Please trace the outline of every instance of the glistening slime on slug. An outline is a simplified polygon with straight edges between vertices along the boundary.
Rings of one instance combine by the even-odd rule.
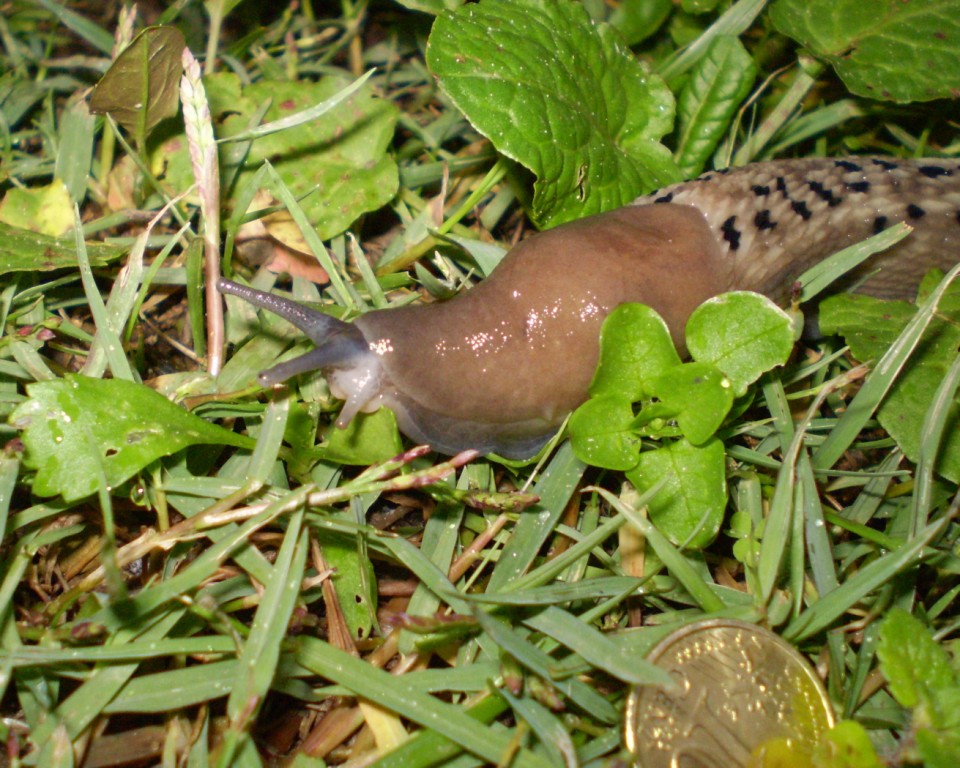
[[[314,351],[260,374],[261,383],[269,385],[306,371],[323,370],[333,394],[346,401],[337,424],[344,427],[356,413],[390,407],[405,435],[447,454],[470,448],[514,458],[529,458],[547,441],[568,413],[584,401],[598,359],[600,327],[606,315],[622,302],[641,302],[661,313],[678,343],[689,314],[706,299],[730,290],[753,290],[783,301],[796,277],[816,262],[895,223],[906,221],[916,228],[910,236],[850,274],[844,284],[859,283],[855,290],[884,298],[909,298],[923,274],[933,267],[950,268],[960,257],[960,161],[860,157],[772,161],[701,176],[645,196],[624,208],[572,222],[533,236],[513,248],[490,278],[447,302],[370,312],[348,324],[279,297],[222,279],[217,287],[281,316],[302,330],[317,345]]]

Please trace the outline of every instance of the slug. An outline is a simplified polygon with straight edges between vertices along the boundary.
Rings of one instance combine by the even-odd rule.
[[[660,312],[678,343],[689,315],[701,302],[728,290],[753,290],[784,301],[796,277],[820,259],[903,220],[916,227],[909,237],[854,271],[844,282],[862,292],[885,298],[909,297],[923,274],[933,267],[948,268],[960,258],[960,162],[953,160],[905,160],[877,157],[771,161],[710,173],[637,199],[629,206],[569,223],[527,238],[511,250],[489,278],[447,302],[373,311],[348,324],[283,298],[221,279],[218,289],[282,316],[303,331],[317,347],[313,351],[260,374],[261,384],[270,385],[306,371],[322,369],[335,396],[346,401],[337,424],[345,427],[357,412],[371,412],[384,405],[395,412],[401,432],[446,454],[470,448],[518,460],[534,455],[554,433],[568,413],[584,401],[598,360],[599,329],[606,315],[621,302],[642,302]]]

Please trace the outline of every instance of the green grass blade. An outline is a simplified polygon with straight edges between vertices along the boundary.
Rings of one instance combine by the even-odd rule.
[[[640,511],[644,502],[643,498],[639,499],[633,507],[604,489],[598,489],[599,493],[643,534],[652,548],[671,574],[678,580],[704,612],[709,613],[719,611],[726,607],[724,603],[712,590],[702,577],[670,542],[656,528]],[[645,496],[652,496],[659,490],[659,486],[654,486]]]
[[[291,615],[298,599],[308,550],[308,533],[302,530],[304,512],[300,508],[290,516],[288,526],[270,578],[265,587],[248,637],[239,661],[239,668],[232,682],[230,696],[227,703],[227,715],[232,720],[219,754],[218,764],[223,768],[230,766],[236,753],[250,737],[248,732],[273,681],[279,657],[281,644],[286,634]]]
[[[114,46],[114,37],[92,21],[71,10],[56,0],[36,0],[37,4],[49,11],[56,19],[95,48],[105,55],[110,56]]]
[[[955,402],[955,395],[960,379],[960,354],[957,355],[940,384],[925,415],[915,478],[915,488],[911,510],[910,537],[916,536],[928,522],[934,487],[934,471],[950,411]]]
[[[507,624],[481,610],[474,610],[474,616],[484,630],[492,639],[497,647],[509,654],[518,662],[552,684],[562,693],[585,711],[608,723],[616,722],[618,714],[611,704],[593,689],[578,679],[555,679],[552,675],[552,658],[527,640],[522,634]]]
[[[487,592],[503,591],[525,572],[536,559],[544,542],[552,535],[555,527],[581,479],[586,466],[575,457],[571,446],[568,440],[556,452],[549,465],[533,489],[540,498],[539,504],[524,513],[513,532],[489,581]]]
[[[553,606],[524,621],[526,625],[551,637],[559,643],[578,654],[595,667],[628,683],[670,685],[673,681],[667,672],[641,658],[625,658],[620,656],[620,647],[594,628],[567,612]]]
[[[410,720],[435,731],[489,762],[497,764],[508,754],[514,755],[511,765],[520,768],[549,768],[549,764],[527,750],[521,749],[515,753],[511,733],[490,728],[462,711],[459,707],[442,702],[411,687],[401,677],[395,677],[368,664],[333,646],[312,638],[300,638],[297,661],[321,676],[345,686],[356,693]]]
[[[879,362],[839,420],[838,424],[812,456],[814,469],[827,469],[833,466],[856,438],[865,423],[872,415],[919,342],[924,331],[934,316],[939,303],[950,284],[960,273],[960,265],[956,265],[922,304],[897,340]]]
[[[924,548],[941,534],[949,522],[949,517],[944,517],[928,526],[921,534],[905,545],[875,560],[857,572],[834,591],[820,599],[788,625],[782,636],[789,640],[797,643],[825,629],[867,595],[891,581],[894,576],[909,566],[916,563]]]

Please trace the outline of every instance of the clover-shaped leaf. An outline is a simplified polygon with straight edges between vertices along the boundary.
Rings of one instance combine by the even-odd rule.
[[[618,394],[635,401],[650,396],[650,384],[665,371],[681,362],[665,322],[654,310],[645,305],[634,303],[619,305],[605,320],[602,327],[600,343],[600,361],[589,391],[591,395]]]
[[[602,395],[590,399],[576,410],[570,418],[569,429],[574,452],[583,462],[610,469],[623,470],[636,466],[641,439],[633,433],[634,415],[630,399],[615,395]]]
[[[705,302],[692,313],[686,327],[687,347],[692,357],[699,362],[712,363],[729,378],[736,396],[743,396],[749,385],[765,372],[786,362],[793,348],[794,336],[791,317],[767,297],[751,292],[733,292],[720,295]]]
[[[711,438],[722,423],[731,408],[734,398],[730,381],[717,367],[707,363],[693,362],[673,367],[660,376],[652,385],[652,394],[659,399],[663,407],[673,414],[682,432],[693,445],[701,445]]]
[[[627,477],[641,493],[649,490],[659,483],[663,483],[649,504],[650,518],[657,528],[675,544],[699,550],[714,540],[722,522],[726,503],[725,453],[722,441],[712,438],[700,447],[682,439],[669,443],[656,450],[641,452],[639,462],[633,470],[627,472]]]

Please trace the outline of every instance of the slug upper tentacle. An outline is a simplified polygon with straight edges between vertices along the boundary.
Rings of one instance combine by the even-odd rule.
[[[491,277],[447,302],[371,312],[348,324],[281,298],[221,279],[218,288],[285,317],[308,335],[318,349],[260,375],[265,385],[307,370],[322,369],[334,395],[347,400],[338,423],[347,424],[355,413],[387,406],[395,412],[402,432],[447,454],[470,448],[514,458],[528,458],[546,442],[568,413],[584,401],[597,362],[600,326],[610,310],[625,302],[645,302],[663,316],[679,346],[688,315],[704,300],[728,290],[755,290],[783,300],[796,277],[815,262],[898,221],[910,221],[916,232],[851,275],[860,290],[887,297],[909,296],[922,275],[933,266],[950,267],[960,258],[960,164],[956,161],[864,158],[773,161],[709,174],[638,199],[633,205],[556,227],[523,240],[506,257]]]

